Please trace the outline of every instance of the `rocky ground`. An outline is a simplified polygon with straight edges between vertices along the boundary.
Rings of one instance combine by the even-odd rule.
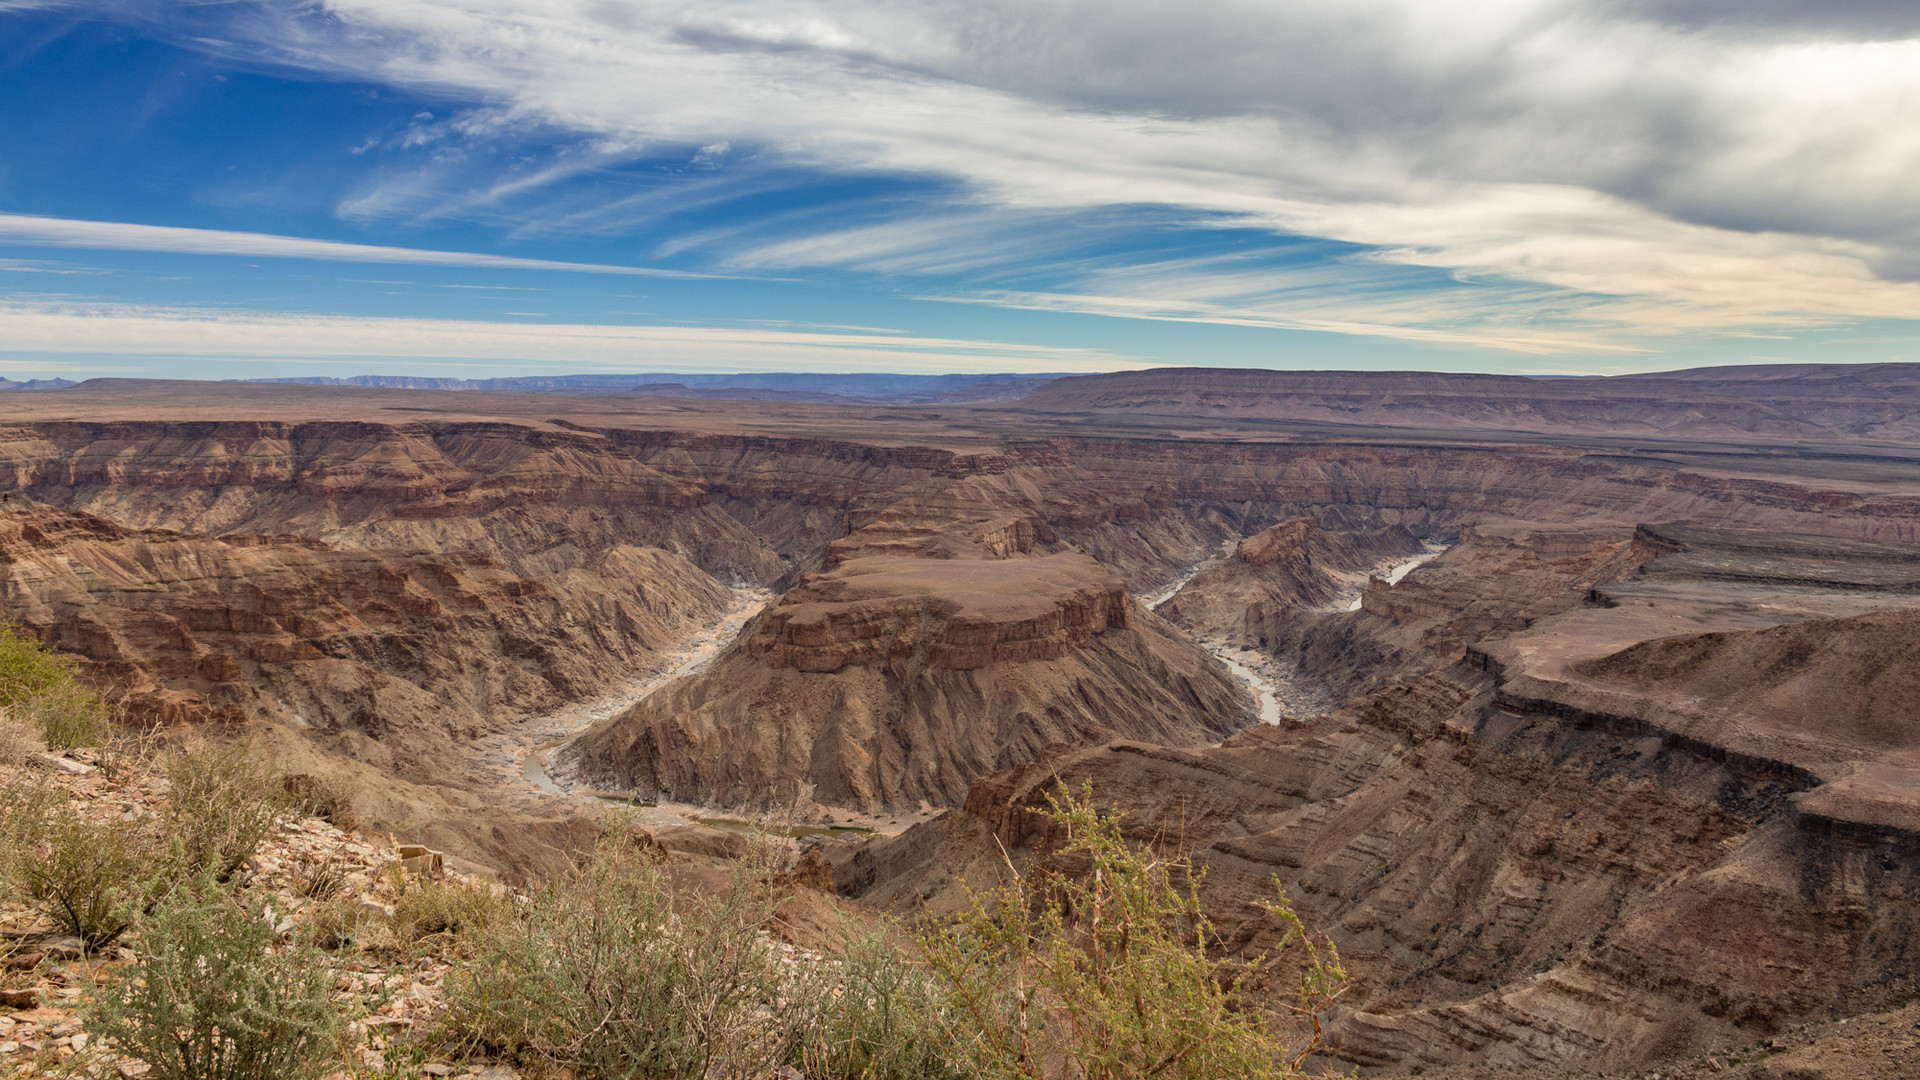
[[[66,937],[30,908],[0,903],[0,1077],[142,1077],[148,1066],[117,1054],[114,1047],[91,1035],[79,1018],[79,1006],[137,958],[137,935],[102,954],[85,956],[77,938]],[[430,1033],[443,1010],[443,988],[450,966],[445,957],[405,949],[391,942],[344,957],[335,997],[352,1018],[347,1053],[354,1064],[338,1077],[479,1076],[491,1080],[512,1080],[520,1075],[507,1066],[465,1056],[441,1058],[411,1044]],[[317,818],[283,817],[277,830],[244,870],[250,887],[270,891],[284,941],[301,932],[305,918],[321,901],[307,897],[317,868],[326,867],[345,896],[352,898],[374,923],[389,918],[409,876],[461,880],[435,853],[344,830]],[[82,750],[23,767],[43,775],[91,816],[155,814],[167,798],[167,780],[135,765],[102,769],[95,754]],[[20,770],[0,768],[0,782],[12,782]]]

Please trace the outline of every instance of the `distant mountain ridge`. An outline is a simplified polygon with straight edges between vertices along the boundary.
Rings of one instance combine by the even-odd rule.
[[[0,391],[23,390],[39,390],[60,389],[76,385],[73,381],[60,378],[17,381],[0,376]]]
[[[317,376],[238,380],[261,383],[458,391],[509,391],[587,394],[638,394],[685,397],[900,403],[984,400],[1019,396],[1032,387],[1061,377],[1057,374],[958,374],[924,375],[881,373],[755,373],[719,374],[633,373],[629,374],[586,374],[468,379],[389,375],[364,375],[345,378]]]
[[[1291,371],[1180,367],[1061,378],[1036,388],[1013,406],[1021,411],[1082,416],[1124,414],[1219,419],[1224,422],[1275,421],[1459,431],[1500,431],[1726,439],[1765,438],[1798,441],[1868,440],[1907,444],[1920,443],[1920,364],[1756,365],[1602,377],[1539,379],[1524,376],[1422,372]]]

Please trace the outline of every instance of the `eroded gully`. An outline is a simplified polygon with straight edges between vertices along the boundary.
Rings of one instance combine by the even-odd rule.
[[[1279,725],[1284,719],[1318,716],[1341,704],[1322,687],[1296,677],[1272,657],[1251,649],[1219,641],[1196,639],[1196,643],[1211,653],[1255,694],[1260,722]],[[1352,575],[1345,582],[1342,590],[1331,603],[1314,610],[1325,612],[1355,612],[1361,608],[1361,596],[1370,579],[1377,577],[1394,586],[1416,568],[1445,552],[1446,546],[1425,541],[1425,549],[1420,555],[1384,563],[1366,572]],[[1213,555],[1189,568],[1173,584],[1143,601],[1154,610],[1175,596],[1210,562],[1231,551],[1236,541],[1229,540]]]
[[[669,655],[658,671],[622,683],[605,694],[526,721],[498,749],[511,778],[549,796],[570,797],[577,795],[553,780],[548,771],[552,752],[591,725],[624,711],[671,682],[698,673],[720,654],[774,595],[768,589],[734,587],[728,608],[723,617],[701,629],[685,646]]]

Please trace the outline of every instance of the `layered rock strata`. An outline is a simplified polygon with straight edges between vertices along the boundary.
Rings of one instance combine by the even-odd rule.
[[[1036,811],[1056,784],[1092,783],[1097,801],[1123,810],[1130,836],[1191,854],[1208,870],[1202,900],[1228,948],[1256,955],[1274,946],[1282,929],[1256,908],[1277,876],[1309,923],[1330,933],[1355,976],[1355,987],[1327,1018],[1330,1063],[1396,1071],[1450,1064],[1642,1069],[1675,1056],[1747,1044],[1810,1018],[1891,1007],[1916,990],[1920,873],[1905,835],[1887,829],[1839,843],[1809,815],[1791,813],[1796,785],[1788,777],[1715,756],[1711,749],[1495,707],[1496,681],[1465,667],[1387,690],[1306,725],[1249,728],[1214,749],[1182,749],[1123,742],[1065,752],[976,783],[963,808],[842,860],[835,877],[843,891],[900,912],[957,910],[972,888],[1000,879],[1002,846],[1020,860],[1044,859],[1059,841]]]
[[[1078,416],[1112,414],[1178,416],[1242,422],[1259,420],[1477,431],[1584,432],[1611,436],[1669,434],[1690,438],[1865,439],[1910,442],[1920,438],[1914,407],[1920,400],[1920,364],[1853,365],[1847,364],[1716,368],[1602,378],[1543,380],[1517,376],[1424,372],[1278,371],[1182,367],[1062,378],[1034,389],[1016,404],[1019,409]]]
[[[1252,629],[1282,611],[1322,609],[1348,588],[1366,580],[1367,572],[1393,557],[1422,553],[1422,542],[1402,525],[1362,533],[1329,533],[1312,517],[1284,521],[1238,542],[1229,558],[1202,569],[1178,593],[1160,605],[1158,612],[1204,638],[1242,643],[1258,638]]]
[[[1403,530],[1385,530],[1342,541],[1307,524],[1278,525],[1254,551],[1267,562],[1257,565],[1237,555],[1215,570],[1204,570],[1158,610],[1195,634],[1268,655],[1282,668],[1331,691],[1336,702],[1459,660],[1472,643],[1521,631],[1541,618],[1584,605],[1593,587],[1629,577],[1657,552],[1650,544],[1636,543],[1634,530],[1491,520],[1463,525],[1450,549],[1393,584],[1374,576],[1362,587],[1359,611],[1327,610],[1314,604],[1331,591],[1332,567],[1365,563],[1367,555],[1419,545]]]
[[[1401,682],[1307,724],[1246,730],[1210,750],[1127,743],[1065,751],[976,783],[962,809],[841,861],[839,886],[895,910],[949,910],[1003,871],[1000,847],[1043,860],[1058,840],[1035,811],[1054,784],[1091,782],[1100,801],[1123,809],[1134,837],[1191,852],[1208,867],[1206,902],[1229,947],[1260,951],[1275,939],[1251,904],[1277,875],[1306,915],[1333,935],[1359,982],[1328,1028],[1332,1054],[1346,1064],[1398,1069],[1453,1064],[1640,1069],[1670,1058],[1746,1044],[1806,1020],[1894,1006],[1920,987],[1920,716],[1914,709],[1920,598],[1898,587],[1913,549],[1759,532],[1731,534],[1664,525],[1594,535],[1510,523],[1469,529],[1453,566],[1505,567],[1511,580],[1462,605],[1445,573],[1361,616],[1458,643],[1460,663]]]
[[[579,772],[640,794],[739,807],[849,807],[871,812],[956,804],[978,775],[1032,758],[1048,745],[1128,735],[1185,746],[1215,740],[1253,720],[1251,698],[1212,658],[1131,599],[1118,578],[1081,554],[999,560],[870,557],[849,561],[830,574],[810,576],[767,610],[727,654],[699,675],[671,685],[582,736],[562,756]]]
[[[357,789],[361,812],[370,822],[416,826],[467,814],[454,808],[481,804],[464,750],[475,739],[521,717],[594,694],[618,678],[659,665],[665,652],[726,609],[728,590],[681,557],[658,549],[617,547],[574,569],[539,579],[522,578],[485,556],[335,548],[293,537],[212,537],[118,527],[95,517],[15,499],[0,502],[0,613],[54,646],[82,656],[88,676],[113,699],[124,722],[140,726],[190,723],[250,726],[290,770],[332,776]],[[434,841],[473,858],[503,855],[515,846],[475,832],[469,816],[451,836],[434,833]]]

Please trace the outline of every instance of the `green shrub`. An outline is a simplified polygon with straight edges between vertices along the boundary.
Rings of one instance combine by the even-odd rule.
[[[54,751],[101,744],[109,732],[107,710],[97,695],[77,682],[77,661],[71,657],[48,651],[37,639],[10,624],[0,623],[0,707],[36,723],[46,746]]]
[[[718,896],[676,900],[663,868],[623,830],[615,830],[575,876],[536,891],[522,917],[490,932],[477,955],[449,978],[449,1025],[457,1035],[498,1052],[560,1063],[588,1080],[763,1078],[790,1059],[808,1010],[789,998],[790,972],[760,933],[772,916],[775,897],[766,858],[743,860]]]
[[[951,926],[930,928],[920,935],[921,953],[948,993],[948,1009],[934,1015],[954,1063],[965,1075],[993,1080],[1116,1080],[1145,1076],[1196,1079],[1296,1077],[1314,1039],[1292,1045],[1282,1036],[1287,1014],[1311,1018],[1338,992],[1346,976],[1330,946],[1323,957],[1281,895],[1266,908],[1284,927],[1280,950],[1298,946],[1302,972],[1299,1001],[1282,1011],[1266,1007],[1252,988],[1272,967],[1266,960],[1247,965],[1209,954],[1213,933],[1199,902],[1202,873],[1185,861],[1160,859],[1125,842],[1118,818],[1095,812],[1090,789],[1052,799],[1049,814],[1067,835],[1063,861],[1085,865],[1072,874],[1029,874],[988,896],[976,896],[973,908]]]
[[[17,766],[27,763],[46,749],[39,727],[28,717],[12,708],[0,707],[0,766]]]
[[[0,790],[0,865],[10,886],[37,910],[54,921],[66,933],[78,938],[89,951],[106,947],[123,934],[157,890],[152,875],[155,851],[150,833],[140,824],[115,817],[89,822],[55,790],[46,785],[16,784]]]
[[[165,767],[169,790],[163,826],[176,872],[185,879],[208,875],[224,883],[255,853],[274,830],[277,817],[288,809],[284,788],[278,777],[262,765],[244,742],[204,744],[196,749],[174,753]]]
[[[791,1064],[810,1080],[958,1080],[963,1074],[950,1067],[940,1019],[949,1007],[945,988],[882,929],[845,940],[841,957],[816,962],[810,980],[803,968],[799,978],[815,986],[810,996],[803,985],[793,986],[787,998],[816,1001],[813,1014],[804,1020],[804,1033]]]
[[[72,658],[48,651],[37,639],[15,625],[0,622],[0,706],[18,706],[57,689],[73,680],[76,665]]]
[[[61,751],[81,747],[98,747],[108,740],[111,731],[106,708],[96,694],[76,683],[70,682],[27,703],[23,707],[36,722],[44,741],[51,750]]]
[[[625,831],[614,831],[576,875],[538,891],[517,917],[497,916],[447,981],[450,1035],[496,1053],[565,1067],[584,1080],[647,1080],[764,1077],[788,1066],[811,1080],[1112,1080],[1150,1076],[1194,1080],[1296,1077],[1318,1038],[1317,1012],[1339,992],[1346,977],[1335,952],[1310,940],[1282,894],[1265,907],[1282,931],[1275,955],[1249,961],[1213,955],[1214,933],[1198,902],[1203,873],[1185,861],[1161,859],[1124,841],[1117,818],[1095,812],[1089,791],[1055,800],[1048,812],[1068,836],[1058,862],[1075,871],[1019,874],[951,924],[924,926],[910,955],[881,928],[847,941],[840,956],[781,955],[766,939],[779,895],[768,859],[758,856],[738,864],[725,892],[702,900],[673,894],[665,870]],[[395,917],[416,935],[459,903],[421,891],[418,913]],[[1299,976],[1298,990],[1276,998],[1273,983],[1283,969]]]
[[[113,1040],[120,1054],[148,1064],[152,1080],[305,1080],[331,1071],[338,1059],[344,1017],[330,996],[337,973],[324,955],[308,947],[272,948],[276,935],[259,900],[233,897],[207,880],[179,889],[141,925],[140,957],[87,1006],[84,1021],[90,1032]]]

